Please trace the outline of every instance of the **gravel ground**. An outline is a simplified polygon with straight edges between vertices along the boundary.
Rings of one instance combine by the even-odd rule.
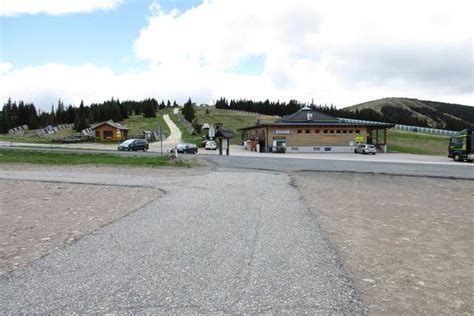
[[[280,313],[335,313],[364,314],[365,310],[337,254],[313,215],[304,204],[298,191],[292,186],[288,175],[259,172],[211,171],[207,169],[153,172],[141,174],[135,170],[116,172],[112,169],[92,168],[31,168],[27,171],[10,166],[2,169],[1,176],[5,181],[29,180],[103,184],[118,186],[137,185],[162,189],[166,194],[125,217],[83,237],[69,246],[58,249],[25,267],[0,276],[0,310],[5,313],[99,313],[110,312],[133,313]]]
[[[105,186],[8,180],[0,180],[0,275],[7,272],[25,265],[32,261],[41,257],[54,250],[72,243],[79,238],[141,207],[161,195],[161,191],[150,188]]]
[[[473,265],[474,259],[474,208],[474,181],[375,175],[332,173],[307,173],[296,173],[295,182],[301,191],[307,204],[318,219],[323,229],[327,231],[343,260],[346,268],[352,276],[356,287],[372,313],[386,315],[424,314],[429,315],[474,315],[473,297],[474,279]]]

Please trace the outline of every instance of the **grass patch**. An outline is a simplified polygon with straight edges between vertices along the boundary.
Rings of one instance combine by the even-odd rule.
[[[405,153],[425,155],[429,155],[446,156],[448,152],[449,137],[409,132],[390,129],[388,132],[388,151],[391,152]]]
[[[173,160],[167,156],[150,157],[134,156],[120,156],[111,154],[93,153],[75,153],[55,152],[39,151],[17,150],[0,150],[0,163],[26,163],[46,165],[79,165],[83,164],[96,165],[115,165],[138,166],[158,167],[173,166],[190,166],[186,163],[178,160]]]
[[[157,118],[146,118],[140,115],[131,116],[127,119],[120,123],[130,129],[129,134],[131,136],[136,136],[143,135],[144,130],[154,131],[159,130],[159,125],[163,126],[163,129],[167,137],[170,135],[170,130],[163,118],[163,115],[172,113],[172,109],[162,109],[157,112]]]

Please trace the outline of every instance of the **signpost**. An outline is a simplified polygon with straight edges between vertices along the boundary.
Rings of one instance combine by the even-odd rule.
[[[161,156],[163,156],[163,128],[161,124],[159,127],[159,130],[160,141],[161,151]]]

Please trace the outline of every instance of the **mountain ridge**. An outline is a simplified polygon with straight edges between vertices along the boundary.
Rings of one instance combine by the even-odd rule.
[[[474,107],[470,106],[452,103],[447,103],[435,101],[423,100],[412,98],[389,97],[370,101],[343,108],[342,110],[353,112],[358,112],[371,110],[396,123],[409,118],[423,122],[430,127],[457,130],[468,128],[474,128]]]

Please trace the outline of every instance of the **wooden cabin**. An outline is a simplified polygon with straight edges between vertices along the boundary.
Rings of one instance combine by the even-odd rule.
[[[110,120],[109,121],[103,122],[96,125],[91,129],[95,131],[95,137],[102,141],[119,141],[128,139],[129,128],[127,128],[118,123],[114,122]]]

